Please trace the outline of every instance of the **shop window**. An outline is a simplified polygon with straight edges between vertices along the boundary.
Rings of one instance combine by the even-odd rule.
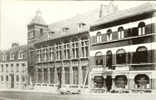
[[[97,32],[97,43],[103,42],[102,41],[102,36],[101,32]]]
[[[118,30],[118,39],[123,39],[124,37],[124,28],[123,27],[119,27]]]
[[[110,29],[108,30],[107,31],[107,41],[113,40],[112,39],[112,30]]]
[[[149,88],[149,82],[150,80],[148,76],[144,74],[139,74],[137,75],[136,75],[135,79],[135,83],[137,88],[144,89]]]
[[[112,52],[111,51],[107,51],[106,56],[106,66],[110,69],[112,69]]]
[[[119,49],[118,51],[117,49],[116,56],[116,60],[117,62],[115,63],[120,64],[125,64],[126,62],[126,53],[124,49]]]
[[[138,26],[138,35],[144,35],[145,33],[145,23],[144,22],[140,22]]]
[[[124,75],[117,75],[115,78],[115,86],[118,88],[125,88],[127,84],[127,77]]]
[[[103,76],[95,76],[94,79],[94,87],[97,88],[103,88],[104,86],[104,80]]]
[[[142,47],[138,47],[134,56],[134,61],[137,63],[147,63],[148,61],[148,52],[146,47],[144,46],[140,46]]]
[[[98,52],[95,54],[96,64],[97,65],[103,65],[103,57],[102,52]]]

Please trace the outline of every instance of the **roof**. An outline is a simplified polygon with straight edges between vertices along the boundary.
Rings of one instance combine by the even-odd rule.
[[[145,4],[132,8],[124,10],[117,11],[114,13],[110,13],[109,15],[105,16],[104,16],[99,19],[93,24],[90,26],[96,26],[107,23],[112,22],[117,20],[122,19],[129,17],[131,17],[137,15],[138,15],[149,12],[156,11],[156,5],[154,4],[149,3],[145,3]]]
[[[50,33],[45,33],[39,40],[40,42],[45,41],[49,39],[56,39],[67,36],[73,35],[84,32],[89,30],[90,26],[90,24],[97,20],[99,17],[99,9],[95,9],[93,10],[83,14],[77,14],[76,16],[60,21],[53,23],[49,25],[48,24],[49,32],[54,32],[54,34],[47,35]],[[81,30],[79,29],[78,28],[80,23],[86,24],[85,25]],[[69,29],[65,32],[63,32],[63,28],[67,28]],[[49,35],[49,38],[48,37]]]

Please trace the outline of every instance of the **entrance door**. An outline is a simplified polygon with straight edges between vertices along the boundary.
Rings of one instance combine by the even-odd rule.
[[[106,79],[106,83],[105,81],[106,85],[107,91],[110,91],[112,87],[112,76],[107,76]]]
[[[11,74],[11,88],[14,88],[14,76],[15,75]]]

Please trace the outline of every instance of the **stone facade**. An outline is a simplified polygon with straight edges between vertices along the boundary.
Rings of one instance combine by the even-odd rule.
[[[1,55],[0,58],[0,87],[3,88],[26,88],[28,76],[27,69],[27,48],[24,44],[24,46],[20,46],[16,43],[13,43],[11,48],[8,50],[1,51],[0,54]]]
[[[156,9],[154,9],[154,5],[150,4],[145,4],[135,8],[117,12],[112,15],[108,15],[100,19],[91,26],[91,30],[90,35],[91,36],[90,63],[92,70],[90,74],[90,88],[101,88],[100,92],[108,91],[113,92],[120,92],[117,90],[123,90],[123,92],[127,92],[131,90],[135,92],[138,91],[143,91],[148,92],[156,89],[155,86],[156,85],[155,81],[156,77],[155,78],[156,73],[155,58],[155,31],[155,24],[156,16],[155,18]],[[141,9],[145,7],[147,9]]]

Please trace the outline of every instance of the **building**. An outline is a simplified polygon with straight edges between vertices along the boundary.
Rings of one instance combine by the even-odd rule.
[[[61,21],[47,25],[41,16],[40,12],[37,12],[36,16],[33,19],[28,25],[28,39],[29,57],[28,61],[29,65],[29,71],[31,80],[30,80],[35,87],[54,87],[52,86],[63,87],[69,86],[78,87],[82,87],[89,83],[88,82],[87,76],[89,67],[89,55],[90,41],[89,32],[90,24],[107,13],[103,10],[109,7],[108,5],[106,6],[101,5],[100,9],[96,9],[87,13],[79,15],[79,14],[71,18]]]
[[[118,11],[114,13],[104,16],[96,21],[91,27],[90,34],[91,40],[90,55],[90,59],[91,71],[89,81],[90,79],[90,87],[93,91],[100,92],[128,92],[132,91],[133,92],[141,91],[148,92],[154,91],[156,88],[156,67],[155,63],[156,51],[155,53],[156,47],[156,26],[155,28],[156,22],[156,5],[151,4],[147,3],[134,8]]]
[[[19,88],[21,89],[26,87],[27,83],[27,79],[28,75],[27,70],[27,46],[25,45],[20,46],[19,44],[15,43],[13,43],[11,48],[9,50],[5,50],[0,52],[0,88],[17,88],[15,89]]]

